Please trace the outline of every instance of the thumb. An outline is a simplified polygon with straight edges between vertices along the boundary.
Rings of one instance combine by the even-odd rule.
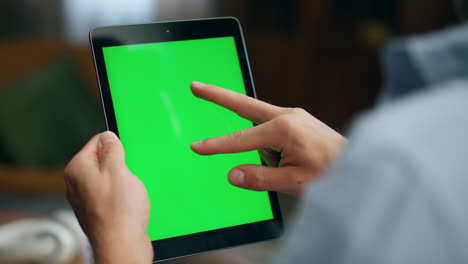
[[[238,187],[245,189],[257,191],[275,191],[297,196],[300,191],[301,186],[300,181],[295,180],[295,175],[297,175],[294,168],[288,167],[273,168],[257,165],[243,165],[233,168],[230,172],[228,177],[231,184]]]
[[[98,153],[99,163],[100,169],[108,170],[112,170],[116,168],[120,168],[125,165],[125,156],[123,147],[120,141],[116,135],[113,132],[107,131],[100,134],[99,137],[99,144]]]

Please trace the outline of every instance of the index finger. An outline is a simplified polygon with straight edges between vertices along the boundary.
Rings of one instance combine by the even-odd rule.
[[[196,82],[192,82],[191,85],[192,92],[198,97],[214,103],[230,110],[236,113],[240,116],[256,123],[263,123],[268,121],[283,113],[284,109],[253,98],[230,90],[211,85]]]
[[[278,129],[275,124],[271,122],[268,122],[261,125],[237,131],[228,135],[212,138],[205,139],[205,140],[192,143],[191,147],[193,151],[201,155],[209,155],[245,152],[256,150],[265,147],[272,147],[281,151],[283,150],[282,138],[284,138],[281,133],[277,133]]]

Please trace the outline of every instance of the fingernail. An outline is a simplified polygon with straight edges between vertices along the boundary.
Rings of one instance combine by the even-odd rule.
[[[245,173],[242,171],[238,169],[235,169],[231,171],[229,177],[232,184],[237,186],[241,186],[244,184],[245,180]]]
[[[108,130],[100,135],[100,141],[101,145],[105,145],[110,144],[116,141],[117,139],[116,135]]]
[[[205,84],[201,82],[194,81],[193,83],[192,81],[192,86],[199,88],[203,87]]]
[[[197,141],[190,144],[194,147],[195,147],[199,146],[203,144],[203,141]]]

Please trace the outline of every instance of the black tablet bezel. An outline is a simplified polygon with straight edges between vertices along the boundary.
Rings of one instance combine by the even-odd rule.
[[[108,129],[119,135],[104,60],[103,47],[163,42],[209,38],[233,36],[235,40],[247,95],[256,98],[253,80],[241,26],[238,20],[232,17],[221,18],[152,23],[147,24],[115,26],[94,28],[90,32],[90,40],[93,53],[105,116]],[[269,192],[269,196],[274,218],[270,220],[204,232],[161,240],[153,241],[154,255],[154,260],[158,261],[236,246],[278,238],[283,233],[283,224],[276,192]]]

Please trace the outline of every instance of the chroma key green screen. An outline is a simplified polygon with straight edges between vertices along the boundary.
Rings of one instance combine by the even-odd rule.
[[[208,156],[200,156],[190,149],[190,143],[207,138],[229,134],[237,130],[252,127],[252,123],[219,106],[195,97],[189,87],[192,80],[212,84],[246,94],[234,37],[215,38],[109,47],[103,48],[104,56],[119,134],[125,150],[127,166],[145,185],[149,195],[151,209],[148,233],[152,241],[273,219],[268,193],[243,190],[228,184],[227,175],[231,168],[243,164],[262,164],[257,152]]]

